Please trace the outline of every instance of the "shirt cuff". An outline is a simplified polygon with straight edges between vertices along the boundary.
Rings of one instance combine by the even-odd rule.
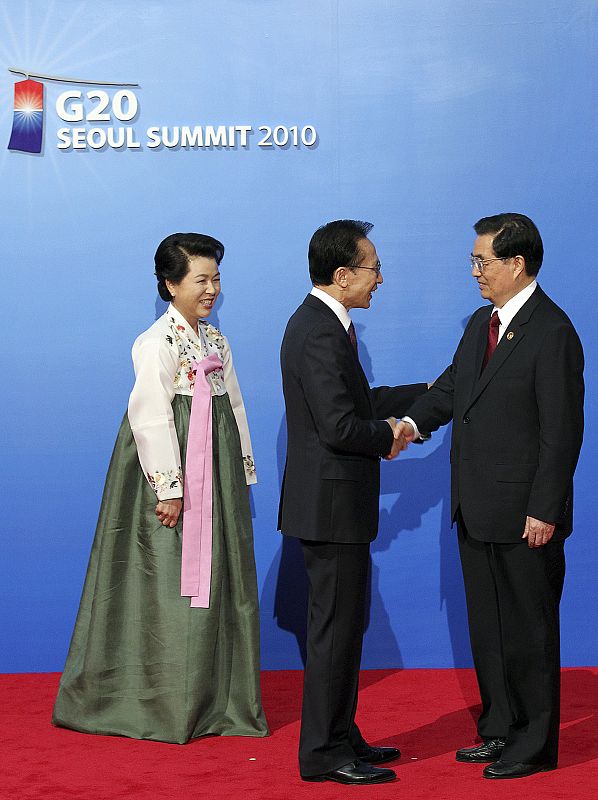
[[[400,420],[409,423],[413,427],[415,436],[414,435],[414,440],[421,439],[421,435],[416,423],[411,417],[405,416]]]

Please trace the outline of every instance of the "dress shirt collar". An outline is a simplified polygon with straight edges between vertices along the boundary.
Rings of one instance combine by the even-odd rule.
[[[340,302],[324,291],[314,285],[310,293],[312,295],[324,303],[334,312],[346,331],[348,330],[351,323],[351,319],[345,307]]]
[[[535,279],[531,283],[505,303],[501,309],[494,306],[493,311],[498,311],[500,322],[500,331],[509,326],[514,317],[532,295],[538,285]]]

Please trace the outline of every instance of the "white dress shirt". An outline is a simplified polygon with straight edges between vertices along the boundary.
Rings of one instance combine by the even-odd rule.
[[[315,286],[311,290],[310,294],[314,296],[326,304],[335,314],[347,332],[351,324],[351,319],[345,307],[340,302],[324,291]]]
[[[494,305],[493,312],[498,312],[500,324],[499,327],[498,340],[499,342],[515,316],[531,296],[537,287],[537,283],[534,279],[531,284],[526,287],[509,300],[500,308]]]

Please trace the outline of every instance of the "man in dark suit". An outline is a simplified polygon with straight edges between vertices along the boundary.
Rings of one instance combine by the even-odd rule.
[[[395,432],[409,439],[421,427],[432,431],[453,419],[451,456],[452,472],[452,517],[457,523],[472,649],[483,709],[477,725],[482,744],[457,751],[457,761],[490,764],[482,771],[485,778],[518,778],[557,766],[560,688],[559,605],[565,572],[564,540],[572,531],[572,481],[581,445],[583,429],[583,351],[575,329],[566,314],[548,298],[535,281],[543,259],[543,244],[535,224],[525,215],[509,213],[480,219],[474,227],[477,234],[471,257],[472,274],[478,282],[482,297],[492,302],[472,314],[449,368],[437,379],[429,393],[415,402]]]
[[[282,345],[281,361],[288,433],[287,457],[280,504],[279,527],[284,535],[300,538],[310,587],[304,691],[299,753],[300,771],[303,780],[331,780],[346,784],[375,783],[395,779],[394,771],[373,766],[400,757],[397,748],[368,746],[355,723],[370,543],[377,533],[379,507],[380,457],[394,457],[405,442],[392,436],[396,421],[428,384],[370,389],[359,362],[354,328],[347,311],[353,308],[369,308],[373,292],[383,283],[375,247],[367,237],[373,225],[348,219],[329,223],[316,231],[309,245],[309,270],[314,288],[288,322]]]

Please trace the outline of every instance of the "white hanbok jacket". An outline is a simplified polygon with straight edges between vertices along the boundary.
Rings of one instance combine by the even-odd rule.
[[[183,473],[179,446],[174,421],[172,402],[175,394],[193,395],[195,376],[191,366],[194,360],[200,361],[208,355],[215,354],[223,361],[223,368],[210,373],[207,378],[211,384],[212,396],[228,394],[240,435],[241,449],[247,485],[257,481],[245,408],[233,364],[231,351],[227,339],[216,328],[205,321],[199,320],[199,337],[182,315],[170,304],[165,314],[135,340],[132,351],[136,380],[128,403],[128,416],[143,472],[159,500],[183,497]]]

